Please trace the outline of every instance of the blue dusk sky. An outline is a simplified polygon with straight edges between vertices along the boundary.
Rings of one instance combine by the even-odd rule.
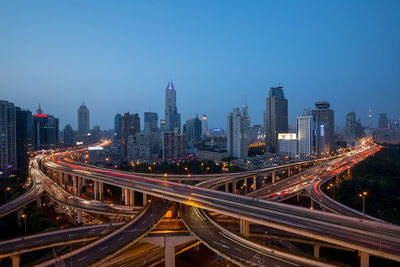
[[[0,5],[0,97],[35,112],[40,102],[45,112],[59,117],[61,130],[67,123],[77,129],[77,109],[83,100],[90,110],[90,124],[106,129],[113,127],[113,118],[116,113],[138,112],[143,120],[145,110],[158,112],[160,120],[164,118],[165,91],[169,78],[173,81],[177,94],[177,105],[183,121],[197,115],[207,114],[210,127],[226,127],[226,115],[235,107],[240,107],[246,98],[252,124],[261,124],[269,87],[281,84],[289,101],[289,123],[294,125],[296,116],[306,107],[313,108],[315,101],[328,100],[335,111],[335,126],[343,126],[346,113],[353,111],[367,125],[368,106],[372,105],[374,118],[385,111],[391,119],[400,117],[400,1],[232,1],[23,1],[1,0]]]

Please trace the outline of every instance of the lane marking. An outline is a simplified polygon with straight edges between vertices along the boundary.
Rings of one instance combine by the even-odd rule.
[[[77,260],[80,261],[84,259],[88,257],[86,256],[83,257]]]

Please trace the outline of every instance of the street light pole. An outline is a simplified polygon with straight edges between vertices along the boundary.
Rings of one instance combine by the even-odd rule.
[[[365,217],[365,198],[367,194],[367,192],[363,192],[359,194],[359,197],[362,197],[363,203],[363,217]]]
[[[24,220],[24,228],[25,238],[26,236],[27,229],[26,220],[26,214],[22,214],[22,216],[21,216]]]
[[[382,237],[383,227],[383,223],[382,214],[380,210],[378,210],[378,212],[380,215],[381,228],[380,235],[380,252],[382,249]]]
[[[72,243],[71,234],[69,234],[70,244],[70,266],[72,267]]]

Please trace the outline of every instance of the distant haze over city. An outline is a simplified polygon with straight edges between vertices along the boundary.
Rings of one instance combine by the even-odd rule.
[[[77,110],[84,100],[90,112],[90,126],[99,125],[103,129],[113,128],[114,114],[127,112],[138,113],[143,123],[144,111],[158,112],[160,120],[165,118],[165,89],[170,79],[174,82],[178,108],[183,122],[198,115],[207,114],[209,127],[226,127],[226,117],[232,108],[247,104],[251,124],[263,124],[263,113],[266,108],[266,97],[271,86],[283,85],[289,108],[289,124],[294,125],[296,116],[301,115],[303,108],[314,108],[314,103],[323,100],[329,101],[335,113],[335,126],[344,127],[347,112],[353,111],[365,126],[368,122],[368,107],[372,106],[374,126],[380,113],[387,113],[390,119],[398,119],[400,115],[398,105],[400,94],[400,1],[386,1],[383,5],[376,1],[336,1],[331,3],[312,1],[286,3],[213,1],[199,3],[189,2],[161,2],[147,3],[92,1],[78,2],[28,1],[24,2],[0,1],[1,40],[0,45],[0,79],[1,97],[35,113],[40,103],[44,112],[60,118],[60,129],[69,124],[77,130]]]

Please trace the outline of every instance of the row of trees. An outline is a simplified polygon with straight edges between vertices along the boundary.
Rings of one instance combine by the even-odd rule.
[[[360,193],[367,192],[366,199],[366,213],[377,218],[382,215],[383,220],[391,222],[400,225],[400,145],[393,145],[387,144],[383,149],[354,167],[351,171],[352,179],[343,181],[335,193],[336,200],[357,210],[362,210],[362,200],[359,196]]]

